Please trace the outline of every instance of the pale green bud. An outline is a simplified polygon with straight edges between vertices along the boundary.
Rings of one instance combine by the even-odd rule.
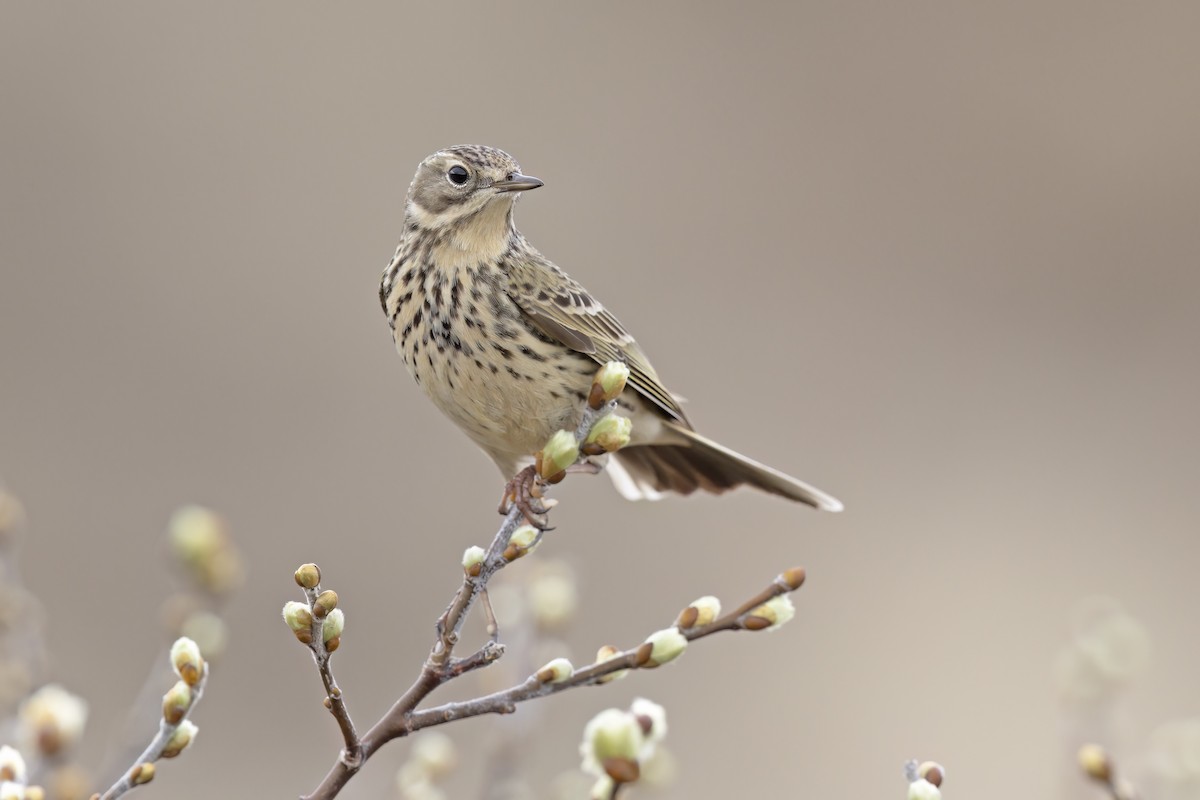
[[[579,448],[573,433],[565,430],[560,430],[551,437],[542,450],[539,466],[539,473],[543,479],[550,481],[575,463],[579,456]]]
[[[46,756],[55,756],[74,745],[82,735],[88,715],[88,707],[85,701],[56,684],[48,684],[37,690],[22,703],[18,711],[18,736],[27,752],[38,752]]]
[[[202,562],[210,558],[224,546],[227,534],[224,522],[221,517],[211,510],[200,506],[186,506],[177,510],[172,516],[168,524],[169,535],[172,546],[181,559],[189,563]]]
[[[322,630],[323,642],[328,643],[333,639],[341,636],[345,624],[344,613],[341,609],[333,609],[326,617],[323,623]]]
[[[163,718],[168,724],[177,725],[182,721],[189,709],[192,701],[192,695],[191,688],[182,680],[176,683],[163,697],[162,710]]]
[[[200,682],[203,671],[203,660],[198,646],[192,639],[185,637],[179,637],[170,649],[170,659],[176,674],[190,686],[195,686]]]
[[[283,618],[288,627],[295,632],[311,629],[313,617],[310,609],[307,604],[296,601],[288,601],[283,608]]]
[[[0,748],[0,781],[10,781],[24,785],[27,780],[27,773],[25,760],[19,751],[9,745],[5,745]]]
[[[537,671],[536,676],[539,681],[543,683],[559,683],[570,678],[574,671],[574,667],[568,659],[559,657],[552,660]]]
[[[623,710],[612,708],[600,712],[587,723],[580,749],[583,770],[594,775],[601,776],[606,774],[606,762],[613,760],[636,763],[645,741],[642,728],[634,716]]]
[[[457,751],[453,740],[445,734],[434,730],[420,732],[413,745],[411,755],[412,760],[421,764],[432,778],[438,778],[443,777],[450,773],[457,764]]]
[[[622,651],[611,645],[604,645],[599,648],[596,656],[595,663],[600,664],[611,660],[621,655]],[[628,674],[628,669],[622,669],[603,676],[598,679],[598,683],[606,683],[624,678]]]
[[[622,448],[629,444],[632,428],[632,419],[614,413],[610,413],[594,424],[587,437],[586,442],[598,446],[606,452],[613,452]]]
[[[676,624],[681,630],[706,625],[712,622],[720,615],[721,607],[719,599],[714,596],[703,596],[695,601],[679,615]]]
[[[644,698],[636,698],[631,705],[630,712],[640,724],[648,745],[652,745],[663,740],[668,730],[665,710],[661,705]],[[650,754],[646,752],[643,757]]]
[[[487,556],[487,551],[483,548],[479,546],[471,546],[464,551],[462,563],[465,572],[473,577],[478,575]]]
[[[908,800],[940,800],[941,796],[939,788],[923,778],[910,783],[908,791]]]
[[[744,624],[747,629],[754,630],[777,630],[793,618],[795,614],[795,607],[788,595],[778,595],[750,612]]]
[[[176,756],[189,746],[198,731],[198,727],[193,722],[185,719],[178,726],[166,744],[161,754],[162,758],[172,758]]]
[[[679,657],[686,649],[688,641],[678,628],[672,627],[652,633],[645,641],[643,647],[650,645],[648,657],[643,666],[648,667],[656,667],[669,662]]]
[[[152,781],[155,775],[155,767],[153,763],[147,762],[135,765],[131,770],[130,775],[130,781],[133,786],[145,785]]]
[[[503,554],[506,560],[512,561],[522,557],[534,551],[540,543],[540,532],[531,525],[522,525],[514,531]]]
[[[1081,767],[1086,774],[1095,780],[1105,783],[1111,781],[1113,773],[1111,758],[1102,746],[1094,744],[1088,744],[1081,747],[1078,753],[1078,759]]]
[[[625,363],[616,361],[609,361],[596,372],[588,399],[589,405],[594,410],[615,399],[621,394],[625,387],[630,374],[629,368]]]

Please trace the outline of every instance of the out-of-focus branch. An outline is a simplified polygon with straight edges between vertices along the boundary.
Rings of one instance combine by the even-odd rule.
[[[114,800],[136,787],[150,782],[155,776],[155,764],[159,759],[175,757],[189,745],[197,732],[197,727],[187,718],[202,696],[208,677],[208,666],[203,659],[195,642],[186,638],[179,638],[170,651],[172,666],[180,680],[163,696],[162,713],[158,731],[149,744],[117,782],[102,794],[93,795],[93,800]]]

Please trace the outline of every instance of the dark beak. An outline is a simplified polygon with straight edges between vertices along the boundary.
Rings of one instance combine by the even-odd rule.
[[[519,173],[512,173],[504,180],[497,181],[493,184],[493,188],[498,192],[521,192],[535,189],[544,185],[544,182],[534,177],[523,175]]]

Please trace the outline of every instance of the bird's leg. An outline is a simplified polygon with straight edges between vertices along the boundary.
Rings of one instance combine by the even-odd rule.
[[[499,508],[499,513],[507,515],[514,505],[520,510],[529,523],[540,530],[546,530],[546,521],[544,514],[548,510],[542,502],[542,492],[539,484],[536,466],[531,465],[521,470],[506,484],[503,498]]]

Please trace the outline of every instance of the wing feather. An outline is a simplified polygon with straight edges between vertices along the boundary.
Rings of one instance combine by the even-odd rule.
[[[550,262],[539,258],[525,258],[511,265],[508,274],[508,294],[530,322],[547,336],[578,352],[587,355],[600,364],[615,360],[625,362],[630,369],[630,382],[638,392],[658,406],[669,417],[691,428],[677,400],[662,383],[653,367],[637,343],[616,318],[587,292],[581,285]]]

